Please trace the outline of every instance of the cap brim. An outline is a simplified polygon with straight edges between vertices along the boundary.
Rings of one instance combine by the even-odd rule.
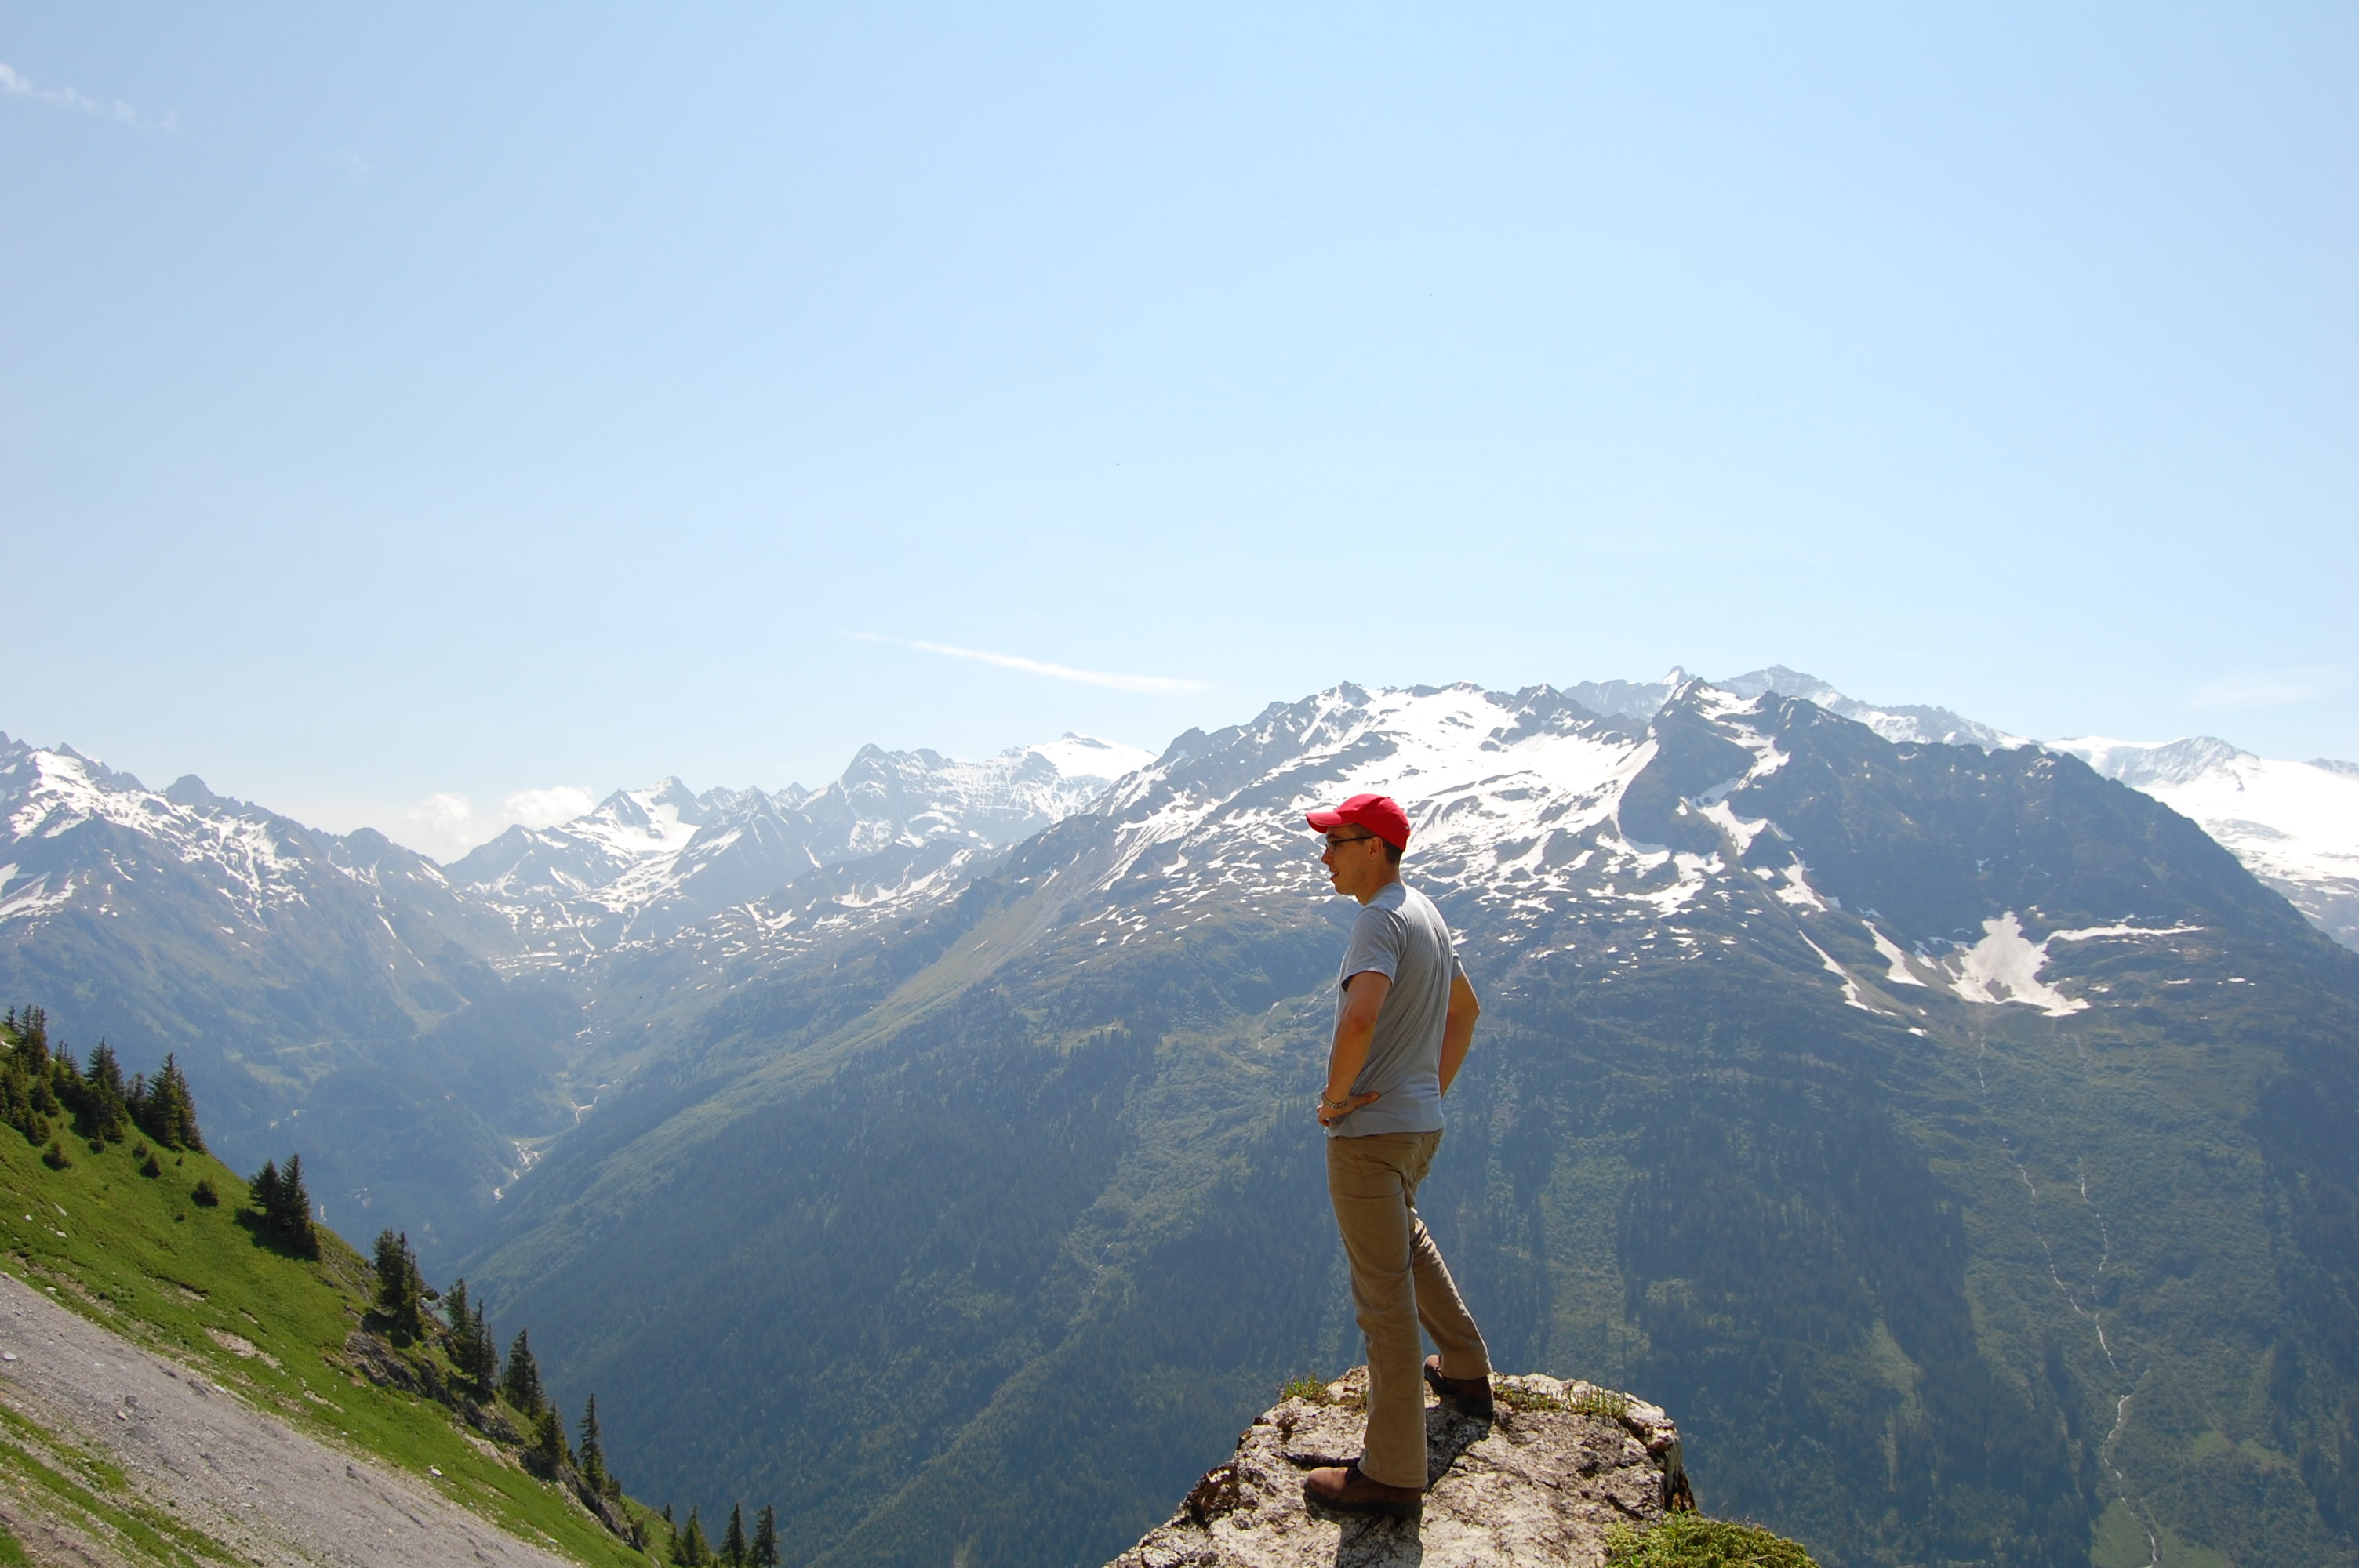
[[[1343,824],[1345,819],[1338,811],[1323,810],[1308,813],[1305,819],[1311,827],[1321,832],[1325,832]]]

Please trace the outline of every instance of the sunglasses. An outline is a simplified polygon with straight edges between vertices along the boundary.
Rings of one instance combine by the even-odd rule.
[[[1332,835],[1322,836],[1320,840],[1322,853],[1345,845],[1376,838],[1376,835],[1364,833],[1360,835],[1339,837]]]

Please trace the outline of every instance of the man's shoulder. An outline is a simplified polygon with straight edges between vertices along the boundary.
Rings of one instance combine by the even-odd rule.
[[[1446,920],[1430,897],[1397,880],[1368,902],[1355,915],[1353,929],[1355,943],[1375,939],[1397,945],[1433,939],[1447,946],[1454,942]]]
[[[1446,920],[1437,905],[1430,896],[1404,882],[1397,881],[1392,886],[1399,890],[1400,895],[1394,906],[1406,917],[1427,923],[1445,932],[1448,928]]]

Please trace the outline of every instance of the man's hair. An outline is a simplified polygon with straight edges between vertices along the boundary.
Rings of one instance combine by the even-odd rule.
[[[1406,847],[1394,845],[1388,840],[1379,839],[1383,844],[1385,855],[1389,865],[1397,867],[1400,864]]]

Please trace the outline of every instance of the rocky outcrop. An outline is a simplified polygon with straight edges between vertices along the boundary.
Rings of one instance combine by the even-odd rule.
[[[1517,1568],[1603,1563],[1606,1531],[1614,1523],[1646,1524],[1693,1505],[1675,1425],[1662,1410],[1587,1383],[1536,1375],[1494,1378],[1496,1411],[1489,1421],[1464,1417],[1427,1399],[1430,1482],[1421,1520],[1406,1522],[1331,1515],[1305,1504],[1301,1479],[1312,1467],[1346,1462],[1362,1451],[1366,1370],[1362,1367],[1311,1397],[1288,1397],[1247,1428],[1232,1457],[1202,1476],[1173,1516],[1108,1568]]]
[[[644,1545],[645,1530],[606,1491],[592,1484],[569,1456],[554,1462],[527,1444],[527,1437],[496,1402],[469,1399],[430,1357],[407,1357],[377,1336],[358,1328],[348,1333],[342,1359],[330,1362],[381,1386],[388,1386],[437,1401],[459,1413],[471,1426],[495,1443],[516,1448],[515,1459],[535,1476],[559,1485],[612,1533],[637,1547]]]

